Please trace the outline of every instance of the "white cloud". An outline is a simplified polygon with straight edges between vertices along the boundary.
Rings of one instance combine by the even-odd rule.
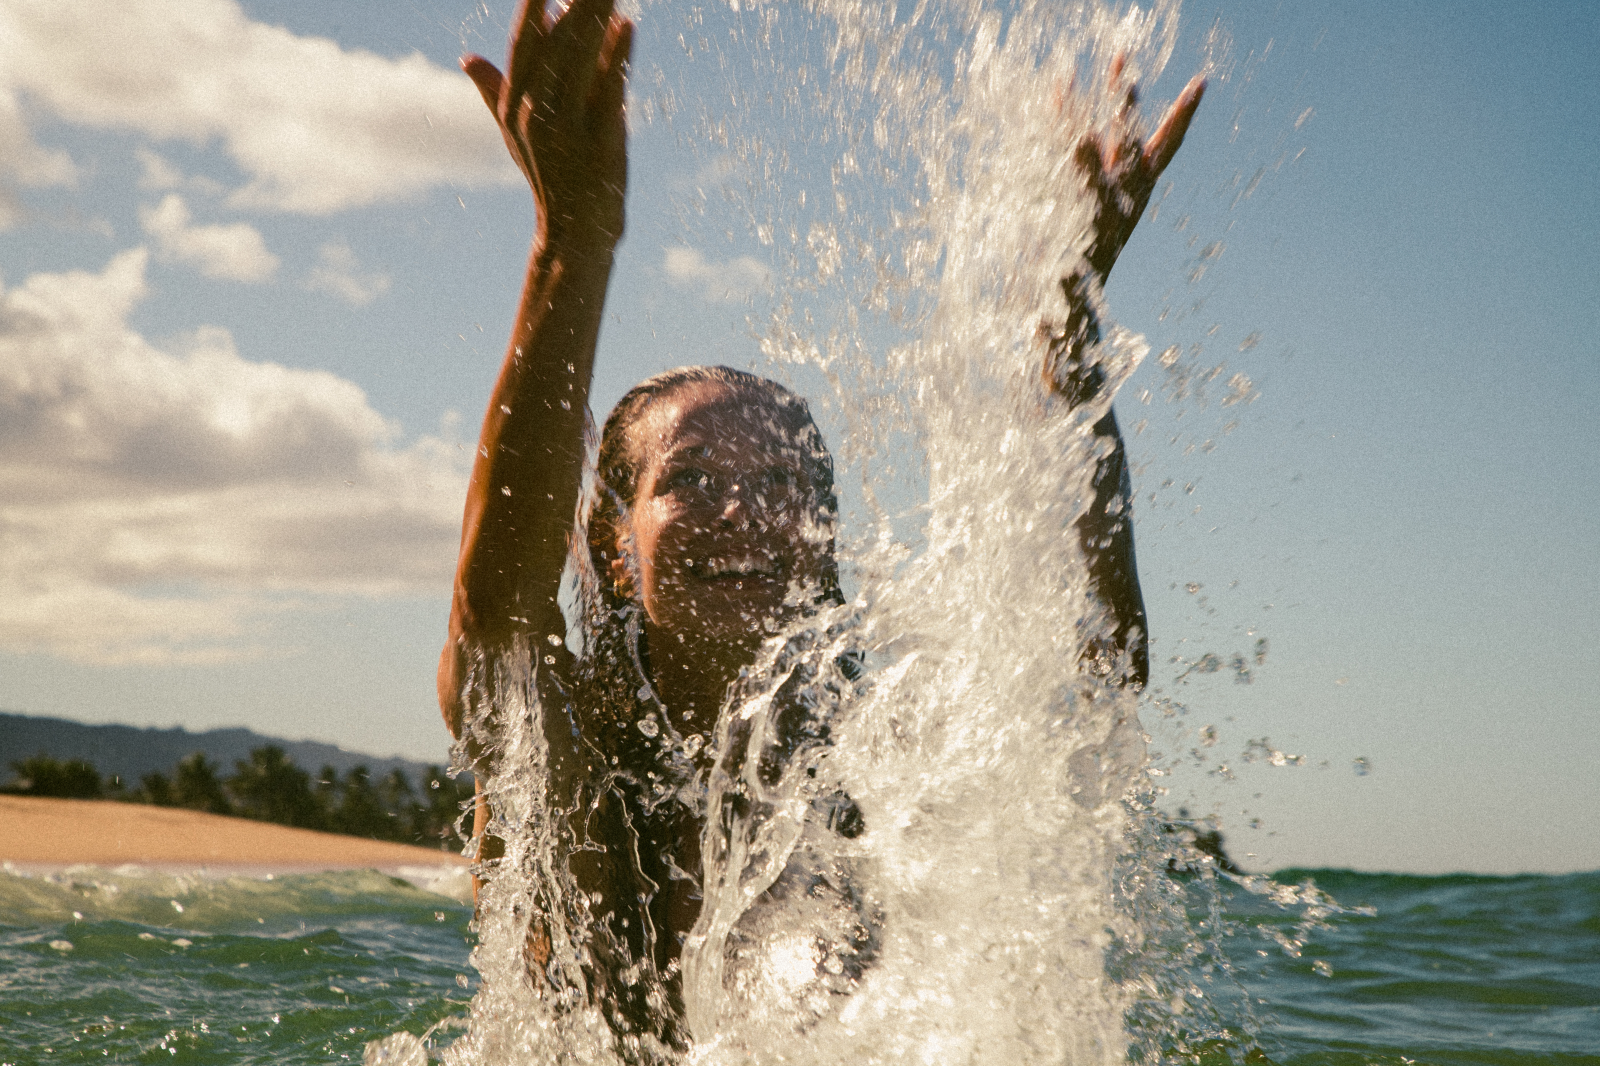
[[[710,156],[693,176],[686,179],[680,179],[674,183],[678,191],[685,192],[697,189],[721,187],[735,177],[738,167],[733,154],[723,152]]]
[[[388,290],[391,283],[390,276],[380,273],[360,273],[358,260],[347,244],[330,242],[320,246],[318,263],[308,274],[305,285],[312,290],[328,292],[354,306],[364,306]]]
[[[225,330],[207,327],[161,351],[128,327],[128,317],[145,294],[146,251],[137,249],[117,255],[101,273],[38,274],[0,295],[0,650],[50,653],[84,661],[193,661],[235,655],[250,641],[254,616],[286,610],[310,596],[439,594],[448,590],[459,529],[467,457],[436,436],[400,445],[397,428],[373,410],[359,387],[332,374],[245,360]]]
[[[45,149],[33,142],[16,95],[6,81],[4,69],[0,66],[0,175],[16,183],[26,186],[70,185],[77,180],[77,169],[65,151]],[[5,34],[0,31],[0,56],[6,56]],[[4,29],[4,12],[0,12],[0,30]]]
[[[154,240],[160,255],[197,267],[204,276],[244,282],[266,281],[276,272],[280,260],[268,250],[260,232],[247,223],[193,226],[188,206],[178,194],[170,193],[155,207],[141,207],[139,211],[141,226]]]
[[[141,165],[141,175],[138,181],[138,188],[149,191],[161,191],[185,189],[201,192],[213,196],[220,196],[225,190],[220,184],[211,179],[202,176],[186,175],[157,152],[142,147],[135,150],[135,157]]]
[[[4,12],[0,9],[0,233],[10,229],[24,219],[25,213],[15,190],[15,186],[39,186],[72,185],[76,180],[79,172],[65,152],[44,149],[33,141],[16,95],[5,84],[4,55]]]
[[[665,249],[664,268],[669,279],[678,286],[700,288],[705,298],[711,301],[744,299],[758,292],[770,291],[771,285],[771,271],[752,257],[743,256],[721,263],[708,262],[697,249],[680,246]]]
[[[140,148],[135,150],[135,156],[140,163],[142,172],[138,184],[141,189],[152,191],[162,191],[179,188],[185,183],[185,177],[179,170],[159,154],[147,148]]]
[[[0,6],[0,176],[22,184],[65,184],[75,173],[70,158],[35,144],[18,104],[19,94],[63,122],[203,144],[216,138],[248,181],[230,198],[233,206],[322,215],[352,207],[408,199],[437,184],[481,186],[520,180],[481,101],[465,75],[435,65],[418,53],[394,60],[249,20],[235,0],[120,0],[116,3],[64,3],[59,0],[11,0]]]

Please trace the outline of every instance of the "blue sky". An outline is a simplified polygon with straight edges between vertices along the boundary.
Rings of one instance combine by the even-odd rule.
[[[1258,397],[1246,407],[1167,399],[1168,373],[1151,357],[1118,398],[1139,475],[1138,544],[1156,649],[1155,689],[1187,712],[1145,718],[1174,772],[1168,803],[1216,813],[1246,862],[1412,870],[1558,870],[1600,867],[1600,735],[1592,673],[1600,624],[1596,319],[1600,77],[1591,58],[1600,18],[1589,5],[1546,5],[1530,18],[1490,5],[1188,3],[1174,60],[1149,97],[1165,101],[1202,62],[1202,39],[1218,24],[1229,43],[1161,208],[1129,246],[1107,295],[1118,318],[1153,345],[1202,346],[1184,365],[1246,373]],[[1,12],[0,206],[0,707],[87,720],[204,728],[229,725],[442,761],[445,745],[431,697],[467,459],[519,286],[532,211],[472,90],[453,63],[464,47],[500,59],[510,3],[127,3],[114,21],[31,0]],[[597,410],[646,373],[688,361],[754,362],[746,318],[759,310],[773,265],[747,233],[694,213],[698,192],[727,180],[718,152],[637,104],[628,226],[595,384]],[[636,69],[702,88],[675,42],[689,9],[661,3],[643,12]],[[1266,638],[1267,654],[1245,686],[1228,671],[1177,676],[1208,652],[1228,659]],[[1246,760],[1258,738],[1304,764]]]

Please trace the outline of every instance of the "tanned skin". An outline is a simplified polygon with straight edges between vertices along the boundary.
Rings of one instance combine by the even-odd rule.
[[[486,102],[533,194],[536,223],[526,277],[506,356],[489,401],[469,484],[449,628],[438,671],[440,708],[453,735],[461,736],[463,683],[472,653],[504,654],[519,634],[536,643],[567,631],[557,600],[582,474],[584,422],[603,307],[617,243],[623,234],[627,167],[624,89],[634,27],[612,12],[612,0],[576,0],[559,20],[551,21],[540,0],[524,0],[513,22],[506,75],[481,56],[467,56],[462,65]],[[545,646],[557,662],[539,678],[548,683],[571,671],[565,647]],[[481,834],[489,812],[480,800],[475,826]],[[552,751],[552,763],[571,762],[574,751]],[[494,858],[492,842],[480,858]]]
[[[613,0],[577,0],[556,20],[544,10],[544,0],[524,0],[511,30],[506,74],[475,54],[462,60],[533,192],[536,222],[525,282],[505,359],[489,402],[468,489],[449,628],[438,671],[438,693],[445,722],[457,737],[464,729],[463,687],[471,662],[508,653],[521,637],[541,659],[537,680],[549,707],[573,689],[574,664],[562,641],[567,627],[557,602],[582,476],[584,422],[603,307],[617,244],[623,233],[627,167],[624,89],[634,27],[613,12]],[[1205,84],[1197,77],[1185,90],[1147,141],[1140,138],[1133,87],[1112,127],[1079,143],[1075,161],[1098,202],[1084,275],[1062,279],[1069,310],[1065,322],[1043,324],[1051,340],[1044,373],[1049,388],[1073,404],[1092,400],[1102,385],[1084,358],[1099,332],[1086,301],[1087,285],[1103,285],[1197,109]],[[1143,641],[1144,613],[1135,574],[1121,438],[1109,413],[1095,428],[1116,445],[1094,480],[1098,499],[1078,525],[1091,577],[1114,622],[1113,650],[1133,660],[1123,682],[1143,685],[1149,671]],[[682,396],[655,429],[666,443],[697,430],[697,419],[721,418],[719,436],[733,449],[709,456],[728,498],[707,505],[732,536],[747,535],[751,522],[771,522],[770,536],[785,537],[783,512],[764,517],[738,494],[788,460],[766,456],[783,442],[761,438],[760,419],[741,422],[735,395],[710,389]],[[707,632],[674,633],[670,612],[646,618],[652,644],[652,680],[668,706],[713,718],[731,677],[753,657],[759,631],[715,641],[715,648],[686,647]],[[599,768],[592,742],[587,750],[565,728],[549,730],[552,802],[562,802]],[[666,970],[698,913],[698,900],[673,900],[659,932],[658,970]],[[605,871],[581,870],[574,855],[574,876],[602,897],[596,909],[626,914],[634,905]],[[673,473],[663,466],[673,445],[665,443],[640,476],[646,500],[661,500]],[[668,558],[665,546],[637,574],[694,577],[694,559]],[[666,527],[617,532],[630,546],[672,543],[669,513]],[[468,738],[483,779],[493,754]],[[480,860],[496,859],[498,842],[485,835]],[[542,963],[549,944],[530,941],[531,962]],[[481,797],[475,822],[481,835],[489,819]],[[632,589],[647,605],[663,589]],[[611,576],[621,587],[636,576],[619,570]]]

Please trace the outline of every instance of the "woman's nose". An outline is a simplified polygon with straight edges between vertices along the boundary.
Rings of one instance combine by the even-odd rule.
[[[743,478],[730,481],[726,490],[723,494],[720,518],[724,523],[742,525],[749,521],[749,502]]]

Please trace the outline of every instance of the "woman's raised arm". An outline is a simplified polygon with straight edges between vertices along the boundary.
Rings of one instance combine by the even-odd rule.
[[[1078,144],[1074,159],[1096,204],[1082,269],[1060,280],[1069,309],[1065,323],[1049,327],[1050,345],[1044,369],[1047,387],[1074,405],[1092,400],[1103,383],[1099,371],[1088,361],[1090,346],[1099,341],[1099,326],[1092,306],[1149,202],[1159,178],[1179,148],[1206,89],[1203,76],[1192,78],[1148,140],[1142,140],[1137,108],[1137,88],[1130,85],[1110,129],[1100,134],[1087,134]],[[1122,79],[1123,59],[1114,59],[1110,73],[1113,87]]]
[[[465,664],[474,646],[491,652],[506,647],[515,634],[566,634],[557,596],[580,487],[585,416],[598,334],[615,247],[623,232],[627,168],[623,78],[632,40],[632,23],[613,14],[613,0],[576,0],[557,21],[547,19],[543,0],[525,0],[513,24],[506,74],[478,55],[462,62],[497,121],[508,148],[532,188],[537,216],[527,275],[505,359],[488,405],[467,494],[447,645],[440,659],[440,706],[453,733],[460,733]]]
[[[1049,338],[1044,374],[1048,389],[1074,406],[1095,400],[1104,384],[1103,372],[1094,364],[1091,348],[1101,337],[1093,307],[1097,297],[1144,210],[1160,176],[1180,146],[1206,87],[1198,75],[1184,89],[1148,140],[1141,140],[1135,87],[1130,86],[1111,129],[1100,135],[1089,134],[1079,144],[1075,159],[1097,203],[1083,270],[1061,280],[1068,307],[1066,322],[1047,327]],[[1083,658],[1088,671],[1114,683],[1146,685],[1149,674],[1147,621],[1137,576],[1131,522],[1131,487],[1124,445],[1114,414],[1108,409],[1094,427],[1095,435],[1110,444],[1109,452],[1098,464],[1092,483],[1095,499],[1076,524],[1091,586],[1109,617],[1084,649]],[[1123,63],[1119,56],[1110,69],[1113,86],[1121,79]]]

